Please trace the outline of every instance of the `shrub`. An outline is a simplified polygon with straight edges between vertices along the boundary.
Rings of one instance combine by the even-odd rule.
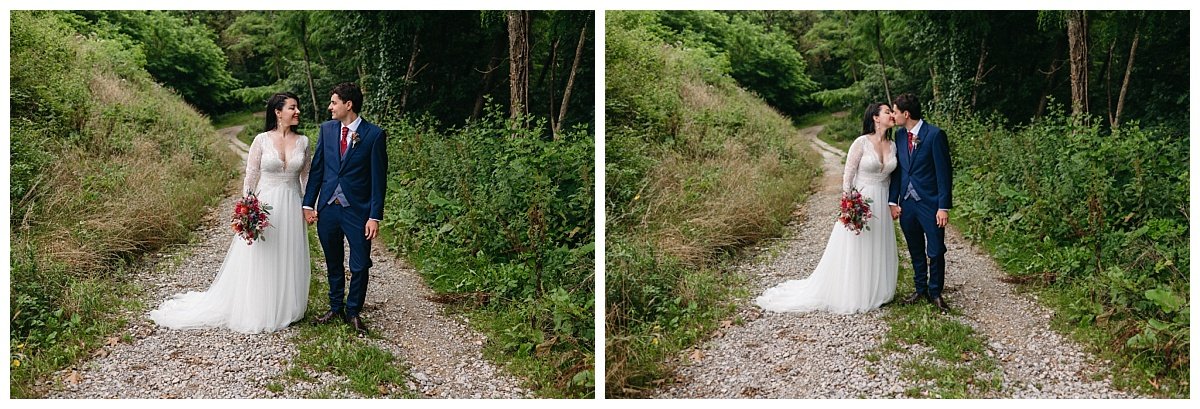
[[[497,106],[490,106],[486,117],[456,129],[440,130],[440,125],[428,118],[389,122],[389,188],[384,228],[392,234],[388,246],[407,252],[437,292],[476,301],[490,314],[491,350],[498,354],[517,358],[536,372],[550,372],[548,385],[542,385],[544,395],[585,396],[592,394],[591,362],[594,346],[594,278],[593,137],[581,130],[566,131],[555,140],[541,136],[541,122],[527,130],[513,127]]]
[[[1159,129],[1141,129],[1135,122],[1110,132],[1101,128],[1096,118],[1066,116],[1059,105],[1048,115],[1018,129],[997,118],[962,118],[946,123],[956,161],[956,214],[963,218],[967,235],[982,240],[1016,281],[1028,282],[1052,296],[1061,323],[1092,340],[1095,348],[1117,356],[1120,383],[1131,382],[1121,373],[1138,372],[1157,386],[1157,393],[1186,396],[1190,349],[1188,226],[1188,136]]]

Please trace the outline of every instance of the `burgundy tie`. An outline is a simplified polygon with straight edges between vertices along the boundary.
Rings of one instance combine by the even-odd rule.
[[[344,155],[347,147],[347,143],[348,127],[343,126],[341,129],[341,134],[340,149],[339,154]]]
[[[914,141],[915,136],[916,135],[911,132],[907,132],[908,134],[908,146],[909,154],[911,154],[915,146]]]

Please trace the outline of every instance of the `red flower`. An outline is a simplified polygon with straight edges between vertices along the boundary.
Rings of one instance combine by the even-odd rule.
[[[263,234],[264,229],[269,226],[268,217],[271,206],[261,203],[255,194],[248,192],[246,196],[239,200],[235,205],[231,226],[237,235],[246,240],[248,244],[253,244],[254,240],[264,239]]]

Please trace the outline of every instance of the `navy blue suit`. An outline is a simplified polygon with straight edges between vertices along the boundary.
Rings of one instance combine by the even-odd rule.
[[[339,155],[341,132],[341,123],[335,119],[321,124],[302,206],[313,207],[318,213],[317,232],[326,260],[330,290],[330,310],[350,318],[358,316],[364,304],[371,263],[369,255],[371,244],[365,237],[365,225],[369,219],[382,220],[387,172],[386,131],[363,119],[356,130],[360,140],[356,143],[348,143],[345,155]],[[345,261],[344,241],[349,243],[349,267],[351,274],[349,293],[345,291]],[[339,185],[344,199],[335,204],[330,203]]]
[[[912,259],[914,271],[914,282],[916,291],[929,297],[940,297],[944,283],[946,246],[944,238],[945,229],[936,225],[936,214],[939,209],[952,209],[952,169],[947,136],[941,129],[925,121],[919,128],[917,138],[919,142],[911,154],[908,150],[909,140],[907,129],[900,128],[897,137],[898,165],[891,175],[889,202],[898,204],[901,208],[900,225]]]

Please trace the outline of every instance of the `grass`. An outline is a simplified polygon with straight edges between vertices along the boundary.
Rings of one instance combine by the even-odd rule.
[[[833,112],[814,112],[792,119],[793,125],[797,128],[805,128],[817,125],[826,125],[832,123],[836,119]]]
[[[553,315],[557,322],[566,325],[578,325],[571,322],[576,319],[561,314],[562,303],[554,306],[555,291],[545,295],[521,300],[501,300],[489,295],[490,301],[480,302],[478,298],[470,297],[444,304],[446,314],[466,316],[469,326],[486,336],[482,351],[483,357],[499,366],[522,382],[522,387],[534,392],[537,397],[561,399],[590,398],[594,393],[594,350],[585,347],[590,340],[571,339],[570,331],[561,330],[550,331],[543,328],[545,315]],[[494,266],[485,264],[448,265],[445,258],[427,254],[422,250],[408,254],[409,261],[438,295],[452,296],[465,294],[450,288],[441,288],[442,282],[436,279],[447,272],[469,270],[481,275]],[[394,232],[381,228],[381,241],[388,243]]]
[[[1155,373],[1162,368],[1156,368],[1148,365],[1135,354],[1119,349],[1114,345],[1121,342],[1119,334],[1114,334],[1112,329],[1100,324],[1084,325],[1069,318],[1067,314],[1055,313],[1050,321],[1051,328],[1062,334],[1066,334],[1073,340],[1085,346],[1087,350],[1098,358],[1111,362],[1104,372],[1095,373],[1094,378],[1103,378],[1106,374],[1111,375],[1112,387],[1157,397],[1176,398],[1187,398],[1189,394],[1189,381],[1187,372],[1170,376],[1162,376]],[[1019,285],[1020,291],[1035,294],[1039,302],[1059,312],[1067,310],[1079,302],[1091,298],[1087,288],[1061,288],[1054,286],[1041,286],[1034,284]]]
[[[13,398],[38,398],[49,392],[43,382],[55,372],[72,366],[90,357],[91,353],[104,345],[104,337],[124,329],[127,322],[121,315],[121,311],[142,309],[143,305],[135,299],[138,289],[133,284],[107,278],[84,279],[67,282],[64,293],[78,298],[46,315],[39,326],[46,338],[40,344],[32,344],[27,340],[12,339],[10,345],[10,393]],[[59,277],[66,275],[67,271],[57,270],[47,275]],[[122,278],[125,273],[123,269],[116,274]],[[19,310],[14,312],[14,318],[19,314]],[[48,379],[57,382],[62,380]]]
[[[467,315],[472,327],[488,335],[489,341],[484,344],[483,356],[490,361],[500,363],[508,372],[519,375],[524,387],[535,392],[541,398],[564,399],[590,397],[590,395],[580,392],[579,384],[594,385],[594,376],[590,366],[586,368],[573,368],[581,362],[594,362],[594,355],[575,349],[556,350],[549,348],[555,341],[543,341],[543,352],[531,354],[512,353],[511,348],[503,342],[493,342],[494,338],[504,339],[504,331],[521,326],[528,319],[522,309],[491,306],[483,309],[471,310],[462,309],[456,312]],[[562,373],[571,373],[582,374],[570,379],[562,379]]]
[[[826,122],[826,127],[818,134],[818,138],[842,152],[848,152],[851,145],[856,138],[861,135],[861,123],[854,116],[847,113],[842,112],[835,114],[829,114],[828,118],[830,122]]]
[[[1050,322],[1052,329],[1071,338],[1085,347],[1087,351],[1099,358],[1110,362],[1105,371],[1096,373],[1094,377],[1100,378],[1110,374],[1112,386],[1120,390],[1126,390],[1157,397],[1176,398],[1189,397],[1189,381],[1187,370],[1165,376],[1156,373],[1162,370],[1147,363],[1140,354],[1133,353],[1123,348],[1123,340],[1129,336],[1112,328],[1120,324],[1114,320],[1104,324],[1100,313],[1091,324],[1085,324],[1071,319],[1069,314],[1063,312],[1079,308],[1079,304],[1090,302],[1092,289],[1082,285],[1047,285],[1034,280],[1017,286],[1018,292],[1035,295],[1039,303],[1055,311]],[[1015,257],[1011,254],[1000,256],[997,247],[1007,240],[1020,240],[1001,235],[997,235],[986,239],[978,238],[971,239],[987,250],[990,256],[996,258],[1010,276],[1019,276],[1015,268],[1002,262],[1004,257]],[[967,220],[964,224],[975,222]]]
[[[219,129],[239,125],[245,125],[252,126],[257,125],[261,126],[263,122],[261,111],[243,111],[241,112],[233,112],[218,115],[210,119],[215,129]]]
[[[904,345],[919,345],[930,349],[904,362],[902,366],[908,378],[920,380],[923,386],[910,388],[904,392],[908,397],[963,398],[994,398],[1003,388],[1001,370],[997,362],[986,354],[985,340],[970,327],[959,320],[960,314],[952,309],[950,314],[943,314],[931,304],[922,302],[912,305],[891,304],[887,307],[883,319],[889,327],[880,352],[868,354],[868,362],[873,354],[905,351]],[[897,299],[906,296],[914,291],[912,280],[913,271],[902,236],[897,226],[897,243],[901,255],[897,292]]]
[[[263,125],[262,111],[244,111],[238,112],[223,114],[212,119],[214,128],[219,129],[240,125],[245,127],[237,134],[236,138],[247,145],[251,144],[255,136],[260,133]]]
[[[418,393],[408,388],[408,365],[389,352],[372,345],[369,339],[359,338],[350,326],[341,324],[319,326],[311,324],[312,319],[328,310],[328,282],[321,273],[324,259],[314,228],[309,228],[310,257],[313,274],[310,286],[308,305],[305,316],[300,322],[292,324],[298,328],[298,334],[291,340],[297,348],[298,353],[282,376],[268,385],[268,390],[278,393],[274,388],[285,390],[287,384],[301,381],[308,382],[314,379],[310,372],[328,372],[346,378],[343,382],[316,391],[308,398],[327,398],[348,392],[368,397],[416,398]],[[379,335],[373,332],[370,337],[374,338]]]

